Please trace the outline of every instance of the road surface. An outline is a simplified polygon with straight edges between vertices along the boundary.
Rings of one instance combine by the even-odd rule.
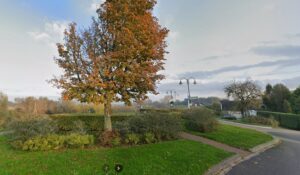
[[[281,139],[283,143],[274,148],[270,149],[263,153],[248,160],[243,162],[235,167],[226,174],[229,175],[300,175],[300,131],[296,131],[292,130],[277,128],[279,129],[275,129],[267,127],[263,127],[247,125],[240,124],[229,122],[225,122],[225,123],[242,127],[251,128],[260,131],[268,133]]]

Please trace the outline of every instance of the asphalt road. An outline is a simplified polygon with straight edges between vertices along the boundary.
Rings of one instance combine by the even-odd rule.
[[[276,147],[268,150],[261,154],[241,163],[233,168],[232,170],[227,173],[227,175],[300,175],[300,131],[296,131],[284,129],[274,129],[266,127],[260,127],[238,124],[232,124],[237,125],[243,127],[255,129],[261,131],[266,132],[281,139],[283,143]]]

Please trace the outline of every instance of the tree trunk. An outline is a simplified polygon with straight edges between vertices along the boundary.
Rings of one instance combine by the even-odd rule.
[[[104,106],[104,130],[107,131],[112,131],[112,127],[111,116],[111,110],[112,112],[111,105],[111,101],[110,103],[109,101],[105,103]]]

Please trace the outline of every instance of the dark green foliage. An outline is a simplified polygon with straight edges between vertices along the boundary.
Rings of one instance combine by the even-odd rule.
[[[52,135],[42,136],[37,136],[32,138],[25,141],[20,140],[12,142],[12,146],[17,149],[20,149],[26,151],[40,151],[55,150],[63,148],[84,148],[85,146],[89,146],[93,144],[94,142],[94,137],[91,135],[83,135],[77,134],[63,135],[65,136],[53,134]]]
[[[123,138],[128,134],[133,133],[140,135],[145,135],[146,133],[150,133],[154,134],[156,140],[168,140],[172,139],[177,138],[178,134],[182,129],[181,124],[180,117],[178,114],[174,114],[173,112],[168,113],[166,112],[155,112],[151,113],[147,112],[129,118],[124,122],[116,122],[114,125],[114,129],[118,131]]]
[[[272,112],[264,111],[260,111],[259,110],[258,115],[269,118],[271,117],[275,117],[273,118],[278,121],[280,126],[291,129],[300,130],[300,115],[287,113]]]
[[[291,99],[291,103],[292,107],[294,113],[300,114],[300,87],[297,88],[297,89],[293,91]]]
[[[168,140],[172,139],[177,138],[179,132],[182,130],[180,117],[176,115],[167,113],[162,113],[156,112],[154,113],[147,113],[133,117],[132,117],[128,120],[129,130],[130,132],[138,134],[143,135],[148,132],[150,132],[154,134],[156,139],[159,140]]]
[[[272,105],[267,108],[270,109],[274,111],[281,112],[285,112],[284,105],[285,100],[289,101],[291,96],[291,92],[290,91],[285,85],[281,84],[278,84],[273,87],[269,99],[270,97],[270,105]]]
[[[26,121],[17,121],[10,123],[9,127],[8,125],[8,130],[12,130],[14,132],[9,136],[14,140],[19,140],[24,141],[34,137],[41,136],[49,135],[50,134],[54,134],[58,132],[58,127],[56,122],[48,118],[40,118],[42,119],[37,119]]]
[[[243,122],[248,123],[258,124],[270,126],[274,127],[278,127],[279,126],[279,122],[272,117],[268,118],[257,116],[252,116],[248,117],[243,117],[242,120]]]
[[[291,113],[292,112],[292,108],[290,102],[288,100],[284,100],[283,103],[283,112],[287,113]]]
[[[197,108],[187,111],[184,112],[182,116],[185,121],[185,125],[187,129],[195,131],[206,132],[210,132],[216,130],[218,126],[218,122],[215,117],[215,115],[213,111],[203,107],[204,108]]]
[[[78,121],[82,122],[81,127],[84,127],[85,132],[89,134],[96,135],[94,136],[98,137],[98,134],[104,130],[103,125],[104,127],[104,117],[103,115],[91,114],[73,114],[71,115],[52,115],[51,118],[55,121],[57,122],[59,129],[59,133],[61,134],[72,133],[80,131],[81,130],[80,126],[78,129]],[[130,116],[122,115],[115,115],[117,116],[112,116],[112,121],[113,123],[119,121],[121,122],[127,119]]]

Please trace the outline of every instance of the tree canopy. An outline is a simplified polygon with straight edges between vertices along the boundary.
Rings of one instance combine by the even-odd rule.
[[[152,11],[156,3],[156,0],[108,0],[97,10],[98,18],[93,18],[91,26],[79,32],[75,23],[70,24],[65,33],[64,43],[57,44],[59,56],[56,60],[57,64],[65,71],[61,77],[55,77],[51,82],[58,88],[63,89],[62,95],[66,100],[76,99],[82,102],[99,103],[104,103],[105,109],[105,128],[111,131],[111,122],[110,118],[111,110],[111,103],[122,101],[129,105],[131,104],[132,100],[142,100],[146,99],[148,93],[156,94],[156,83],[165,77],[158,72],[164,69],[164,55],[168,52],[164,51],[167,45],[165,40],[169,30],[160,26],[157,18],[153,16]]]
[[[224,90],[228,97],[231,97],[237,102],[239,110],[240,110],[243,116],[245,116],[247,115],[247,111],[250,108],[258,107],[258,101],[261,96],[261,91],[259,86],[254,82],[250,80],[245,80],[247,81],[241,82],[243,81],[237,82],[236,81],[226,86]]]

